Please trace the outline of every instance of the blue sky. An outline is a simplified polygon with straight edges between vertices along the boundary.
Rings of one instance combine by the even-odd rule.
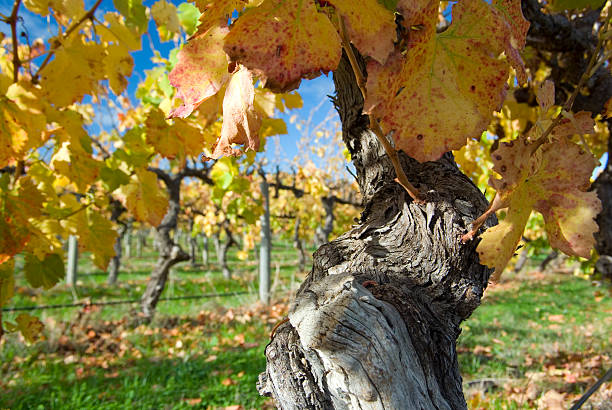
[[[289,134],[278,137],[279,147],[271,140],[267,147],[265,155],[268,159],[271,168],[278,164],[283,168],[288,169],[287,161],[291,161],[298,153],[298,142],[301,137],[301,132],[288,120],[294,113],[301,117],[307,117],[315,107],[319,107],[313,118],[313,122],[322,121],[334,107],[327,96],[333,94],[333,82],[330,76],[323,75],[316,79],[303,81],[299,90],[304,102],[303,108],[280,116],[286,120]],[[129,79],[127,92],[130,98],[135,102],[134,94],[140,82],[144,80],[145,70],[153,68],[154,64],[150,59],[154,55],[150,44],[164,57],[168,57],[169,53],[178,45],[172,41],[163,43],[159,40],[155,23],[151,19],[148,32],[151,42],[145,35],[142,42],[142,49],[132,53],[135,65],[132,75]],[[19,31],[26,31],[31,43],[37,38],[48,39],[57,33],[57,27],[54,23],[52,18],[45,18],[31,13],[22,5],[18,14],[23,18],[22,23],[18,27]],[[89,127],[89,132],[95,134],[99,132],[100,128],[112,128],[116,121],[110,110],[97,106],[98,117],[95,124]],[[112,0],[104,0],[95,14],[101,20],[106,12],[115,10]],[[0,4],[0,13],[10,15],[12,7],[12,2],[3,0]],[[0,29],[6,36],[10,38],[10,28],[7,24],[3,24]],[[144,0],[143,4],[149,7],[154,4],[157,0]],[[95,0],[85,0],[85,9],[94,4]],[[181,4],[182,0],[169,0],[176,5]],[[85,102],[92,101],[86,97]],[[23,36],[19,40],[23,42]]]

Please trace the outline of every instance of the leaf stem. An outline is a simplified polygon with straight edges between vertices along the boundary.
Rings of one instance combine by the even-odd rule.
[[[79,28],[81,24],[87,20],[92,20],[95,12],[102,2],[104,0],[97,0],[95,4],[76,22],[71,25],[62,36],[61,40],[59,40],[55,47],[50,50],[47,54],[45,58],[37,70],[33,77],[35,82],[38,78],[40,73],[47,65],[52,57],[62,44],[60,42],[67,39],[73,32]]]
[[[420,194],[417,188],[412,185],[408,179],[400,163],[398,153],[391,145],[385,136],[383,131],[378,121],[371,115],[369,115],[369,128],[372,130],[383,147],[393,166],[397,176],[395,180],[405,189],[413,200],[418,203],[425,202],[420,198]],[[345,30],[344,19],[339,15],[339,31],[343,48],[347,55],[356,78],[357,84],[365,101],[367,96],[366,81],[364,76],[360,68]]]

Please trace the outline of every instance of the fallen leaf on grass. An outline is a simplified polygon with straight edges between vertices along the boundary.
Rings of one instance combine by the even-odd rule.
[[[183,401],[192,406],[196,405],[201,403],[202,399],[200,398],[187,398],[182,400]]]
[[[564,404],[564,395],[554,390],[550,390],[543,394],[538,401],[538,410],[564,410],[567,408]]]
[[[549,315],[547,319],[548,321],[558,323],[563,323],[565,322],[565,318],[564,315],[560,314],[556,315]]]
[[[225,386],[228,386],[236,384],[236,382],[230,378],[226,378],[221,381],[221,384]]]
[[[245,337],[244,333],[241,333],[233,337],[233,339],[239,344],[242,345],[245,343]]]

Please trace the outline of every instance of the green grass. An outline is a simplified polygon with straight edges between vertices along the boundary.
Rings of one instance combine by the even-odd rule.
[[[228,253],[228,264],[232,272],[232,279],[225,280],[217,263],[214,247],[209,246],[209,263],[206,267],[199,264],[193,267],[187,262],[176,265],[172,269],[162,297],[176,297],[194,295],[250,291],[251,296],[239,295],[230,297],[176,301],[162,301],[156,309],[159,317],[193,314],[197,314],[200,310],[221,307],[242,306],[256,301],[258,289],[258,268],[254,252],[249,253],[249,259],[245,261],[239,260],[236,255],[238,249],[232,247]],[[147,280],[156,262],[156,254],[147,248],[141,257],[123,258],[117,283],[111,286],[107,285],[107,273],[96,268],[91,262],[88,254],[80,255],[77,276],[76,301],[72,289],[62,282],[50,290],[32,289],[27,283],[23,274],[18,269],[16,275],[16,294],[9,306],[18,307],[64,304],[84,301],[101,302],[116,300],[139,300],[146,286]],[[279,294],[284,294],[289,287],[296,286],[304,279],[304,273],[297,270],[297,252],[289,245],[282,242],[273,242],[273,261],[271,269],[271,281],[278,280],[274,290]],[[120,319],[137,307],[137,304],[99,308],[99,319]],[[41,316],[69,320],[74,311],[73,307],[42,312]],[[276,274],[277,263],[279,274],[277,278]],[[15,316],[7,313],[6,317]]]
[[[296,252],[290,245],[275,243],[272,260],[280,260],[276,304],[269,308],[256,304],[256,295],[214,299],[162,302],[158,307],[158,313],[152,325],[130,328],[128,324],[134,305],[103,307],[84,312],[80,309],[45,310],[40,316],[46,325],[44,340],[27,347],[15,334],[6,335],[0,343],[0,407],[13,409],[218,408],[233,405],[259,409],[270,403],[258,395],[255,386],[258,375],[265,367],[263,352],[273,326],[286,314],[287,290],[292,282],[300,282],[305,276],[295,270]],[[458,344],[458,355],[470,408],[517,409],[536,408],[539,396],[551,389],[561,392],[569,403],[609,368],[612,355],[612,299],[603,289],[592,286],[590,281],[569,275],[532,273],[514,277],[507,275],[502,283],[488,289],[483,304],[464,325]],[[229,259],[235,273],[231,281],[223,279],[213,260],[210,266],[192,268],[187,264],[176,266],[163,296],[174,296],[257,289],[256,266],[254,260],[238,261],[233,250]],[[116,299],[139,299],[154,261],[149,252],[142,258],[131,258],[125,263],[117,286],[106,286],[106,274],[94,268],[86,256],[80,258],[78,296],[96,301]],[[71,303],[73,299],[70,289],[61,284],[49,291],[31,293],[18,274],[18,291],[11,305]],[[11,320],[16,314],[4,314],[4,320]]]
[[[464,379],[467,383],[476,379],[493,378],[496,385],[489,389],[489,398],[512,408],[533,408],[534,402],[520,395],[513,405],[511,400],[500,400],[508,395],[506,384],[511,384],[520,391],[526,390],[530,383],[536,383],[531,387],[540,393],[552,388],[571,396],[580,394],[610,367],[612,355],[612,300],[606,289],[593,286],[589,280],[569,275],[551,274],[544,275],[538,273],[532,278],[528,274],[513,278],[487,291],[482,305],[463,325],[463,331],[458,342],[459,359]],[[601,357],[599,365],[588,369],[588,363],[595,357]],[[507,408],[502,406],[491,404],[491,408]]]

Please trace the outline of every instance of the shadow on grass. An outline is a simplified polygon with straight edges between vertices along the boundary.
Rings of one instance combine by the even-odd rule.
[[[180,408],[202,408],[240,404],[247,408],[261,408],[266,399],[258,395],[256,388],[257,375],[266,368],[263,347],[259,348],[237,348],[217,353],[213,356],[200,356],[183,359],[179,358],[157,358],[130,359],[119,365],[112,365],[107,368],[87,366],[79,363],[67,364],[60,362],[45,365],[37,364],[25,371],[15,386],[3,388],[0,398],[0,408],[21,409],[69,409]]]

